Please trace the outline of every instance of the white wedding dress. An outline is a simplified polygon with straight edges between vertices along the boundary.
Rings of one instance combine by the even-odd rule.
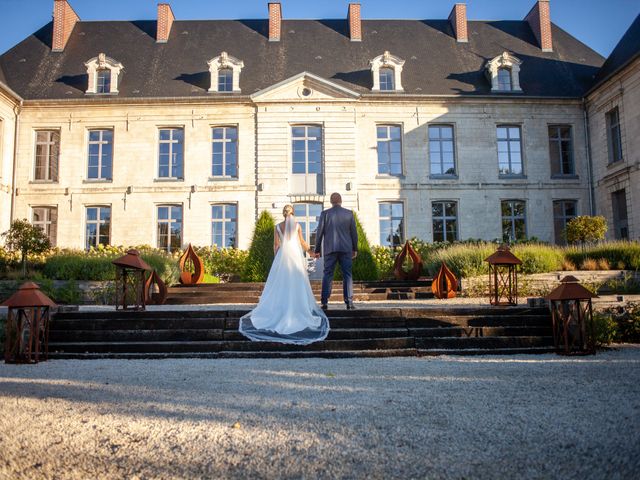
[[[298,236],[299,227],[293,216],[288,216],[285,221],[284,234],[277,225],[274,234],[279,236],[280,246],[276,254],[257,307],[240,319],[239,330],[243,335],[254,341],[268,341],[303,345],[323,340],[327,337],[329,330],[328,318],[318,305],[312,291],[307,272],[306,260]]]

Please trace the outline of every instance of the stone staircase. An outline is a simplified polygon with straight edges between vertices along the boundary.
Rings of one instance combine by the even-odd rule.
[[[83,312],[59,312],[52,318],[49,348],[51,358],[182,358],[358,357],[405,356],[451,354],[496,354],[539,353],[552,351],[553,344],[549,311],[544,308],[511,307],[507,308],[476,307],[472,308],[439,308],[389,308],[329,311],[331,330],[327,340],[304,346],[249,341],[237,332],[239,319],[247,310],[214,310],[122,312],[111,311]]]
[[[220,283],[218,284],[200,284],[191,286],[177,285],[168,288],[167,305],[208,304],[218,304],[257,303],[265,283]],[[361,301],[410,300],[432,298],[431,280],[421,280],[413,282],[390,281],[376,282],[354,282],[354,301]],[[334,282],[330,301],[342,302],[342,282]],[[321,281],[312,281],[311,285],[318,301],[320,300],[321,286]]]

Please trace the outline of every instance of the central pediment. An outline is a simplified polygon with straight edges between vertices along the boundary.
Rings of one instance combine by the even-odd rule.
[[[251,95],[251,99],[256,102],[293,102],[344,101],[352,101],[359,98],[360,94],[343,86],[309,72],[302,72],[294,76],[257,92]]]

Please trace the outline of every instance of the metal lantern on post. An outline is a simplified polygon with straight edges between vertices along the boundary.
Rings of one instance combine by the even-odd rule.
[[[501,245],[497,250],[485,260],[489,263],[489,288],[490,304],[498,306],[518,305],[518,267],[523,262],[512,253],[507,245]]]
[[[593,325],[592,298],[598,297],[582,286],[574,276],[567,276],[561,280],[560,285],[551,292],[546,298],[550,303],[554,341],[557,353],[564,354],[580,354],[595,353]]]
[[[51,299],[41,292],[37,284],[30,282],[25,282],[17,292],[0,305],[8,307],[8,315],[6,325],[6,331],[5,350],[4,354],[6,363],[37,363],[42,360],[48,360],[48,344],[50,313],[50,308],[57,306]]]
[[[120,308],[124,310],[145,310],[145,297],[146,271],[152,270],[150,266],[141,258],[137,250],[133,249],[128,251],[126,255],[117,259],[112,262],[116,267],[116,310]]]

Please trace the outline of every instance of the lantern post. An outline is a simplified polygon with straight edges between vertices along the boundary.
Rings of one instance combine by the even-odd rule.
[[[137,250],[133,249],[128,251],[126,255],[117,259],[112,262],[116,267],[116,277],[115,281],[116,291],[116,311],[120,308],[124,310],[145,310],[146,300],[145,290],[146,278],[145,272],[153,269],[141,258]]]
[[[5,350],[4,354],[6,363],[37,363],[48,359],[48,345],[50,314],[51,307],[56,307],[55,303],[39,289],[38,285],[32,282],[26,282],[19,288],[17,292],[0,305],[8,307],[8,315],[6,325],[6,331]]]
[[[485,260],[489,265],[489,295],[490,303],[495,306],[512,306],[518,304],[518,267],[523,262],[512,253],[507,245],[501,245],[497,250]]]
[[[573,276],[566,276],[561,280],[560,285],[551,292],[546,298],[549,302],[551,313],[554,342],[557,353],[566,355],[595,353],[595,345],[594,341],[592,299],[598,297],[579,283],[578,279]]]

